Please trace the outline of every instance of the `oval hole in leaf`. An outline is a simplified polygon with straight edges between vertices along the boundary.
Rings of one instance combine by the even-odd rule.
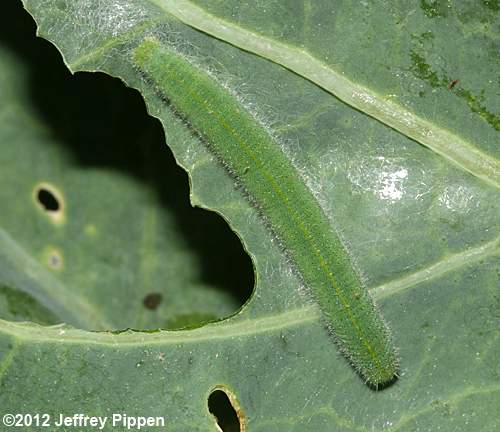
[[[243,416],[241,410],[237,405],[234,395],[231,393],[227,393],[221,388],[215,388],[208,397],[208,408],[211,414],[215,417],[219,431],[226,432],[244,432],[245,428],[244,427]],[[236,405],[236,408],[232,405]]]
[[[36,203],[43,211],[48,216],[57,224],[63,222],[64,218],[64,203],[62,195],[55,187],[48,183],[43,183],[43,182],[36,185],[33,193],[33,197]]]
[[[51,191],[43,187],[38,190],[37,197],[38,201],[43,207],[46,211],[50,212],[54,212],[60,210],[60,206],[59,202],[57,198]]]
[[[59,224],[64,221],[64,210],[65,206],[62,194],[53,185],[44,182],[40,182],[35,187],[33,193],[33,198],[35,202],[47,216],[49,216],[54,223]]]

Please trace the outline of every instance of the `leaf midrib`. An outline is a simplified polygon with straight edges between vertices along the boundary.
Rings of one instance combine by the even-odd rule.
[[[313,56],[307,51],[252,32],[237,25],[226,21],[211,14],[187,0],[149,0],[160,8],[189,26],[199,30],[225,42],[281,65],[324,89],[344,102],[430,149],[448,161],[495,187],[500,189],[500,161],[486,154],[469,142],[447,130],[418,116],[392,101],[386,100],[379,94],[350,80]]]
[[[93,332],[72,328],[65,325],[46,327],[31,323],[19,323],[0,320],[0,331],[25,340],[35,340],[39,342],[43,340],[70,343],[82,343],[102,345],[119,345],[167,344],[192,343],[248,336],[275,331],[307,323],[318,323],[322,318],[319,310],[314,304],[306,306],[286,311],[282,313],[245,319],[241,319],[241,314],[223,321],[190,330],[147,332],[130,330],[119,334],[115,334],[108,332]],[[370,292],[376,300],[399,294],[410,288],[456,269],[500,252],[500,236],[494,240],[463,252],[453,254],[425,268],[394,281],[371,288]]]
[[[282,66],[319,86],[340,100],[437,153],[444,159],[496,188],[500,188],[500,161],[481,151],[471,143],[447,130],[418,116],[412,112],[393,102],[385,99],[377,93],[350,80],[313,56],[306,50],[265,37],[223,20],[215,16],[186,0],[149,0],[167,13],[177,18],[185,24],[239,48],[252,53]],[[79,70],[85,70],[82,65],[103,56],[109,51],[125,41],[137,36],[154,27],[154,22],[148,21],[95,48],[91,51],[69,62],[65,60],[65,64],[73,73]]]

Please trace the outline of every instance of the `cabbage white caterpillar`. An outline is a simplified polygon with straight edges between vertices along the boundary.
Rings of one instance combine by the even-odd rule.
[[[161,45],[156,39],[147,38],[135,50],[133,56],[134,63],[145,76],[153,82],[157,91],[167,98],[177,113],[186,120],[231,174],[235,176],[265,217],[321,310],[324,318],[342,352],[368,384],[376,388],[394,380],[398,373],[398,360],[390,339],[389,331],[383,319],[376,309],[372,299],[353,266],[344,245],[326,217],[318,203],[278,144],[242,104],[215,79],[174,51]]]

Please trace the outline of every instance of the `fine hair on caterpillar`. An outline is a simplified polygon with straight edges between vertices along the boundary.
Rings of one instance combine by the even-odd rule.
[[[399,367],[396,351],[392,345],[389,330],[362,280],[341,236],[310,189],[304,176],[292,162],[272,134],[238,98],[215,78],[173,50],[161,45],[157,40],[148,37],[133,52],[133,62],[154,89],[210,151],[243,190],[246,197],[258,210],[260,216],[275,237],[288,260],[321,311],[323,319],[339,349],[367,384],[373,388],[380,388],[391,383],[397,378]]]

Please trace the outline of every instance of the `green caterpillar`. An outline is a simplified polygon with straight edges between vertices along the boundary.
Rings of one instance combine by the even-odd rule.
[[[346,250],[318,203],[278,144],[258,121],[220,83],[174,51],[162,46],[156,39],[145,39],[134,51],[133,59],[142,74],[154,83],[157,91],[167,98],[174,108],[190,125],[229,171],[235,176],[265,217],[320,308],[325,320],[342,352],[369,385],[377,388],[393,381],[398,376],[398,360],[390,339],[389,331],[353,266]]]

